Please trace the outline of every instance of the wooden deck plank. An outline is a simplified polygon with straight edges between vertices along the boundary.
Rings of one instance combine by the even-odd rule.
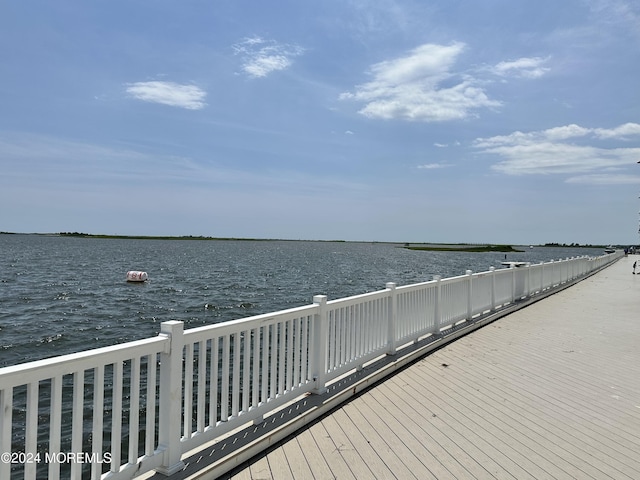
[[[294,476],[292,472],[286,456],[284,448],[279,448],[272,451],[266,458],[267,458],[271,475],[271,478],[279,480],[294,480]]]
[[[461,435],[447,423],[445,418],[433,414],[429,417],[428,413],[422,408],[415,407],[424,407],[424,403],[419,401],[408,401],[407,395],[399,395],[399,391],[394,388],[394,381],[386,384],[388,391],[381,389],[382,392],[388,395],[390,399],[396,396],[395,401],[398,408],[408,411],[407,418],[420,419],[414,423],[420,428],[416,435],[427,434],[433,436],[449,454],[453,455],[464,469],[467,477],[476,478],[488,478],[495,477],[495,463],[487,456],[474,447],[465,437]],[[479,461],[480,457],[489,463],[488,468]]]
[[[297,439],[293,439],[290,441],[286,442],[282,445],[282,449],[288,463],[293,479],[308,478],[313,478],[313,474],[312,469],[308,462],[308,460]]]
[[[634,257],[628,257],[572,287],[503,318],[444,347],[370,389],[306,429],[295,438],[249,465],[252,478],[274,478],[281,462],[300,475],[313,474],[315,478],[381,478],[558,479],[634,480],[640,477],[640,331],[640,276],[629,275]]]
[[[392,432],[399,442],[398,449],[411,452],[419,461],[422,466],[418,465],[414,466],[416,472],[421,475],[433,474],[437,479],[453,479],[457,477],[441,462],[436,453],[439,447],[432,438],[423,438],[421,442],[413,433],[415,426],[412,422],[400,416],[395,411],[388,409],[388,403],[384,396],[381,403],[374,397],[368,397],[375,392],[371,391],[364,396],[358,399],[357,406],[362,409],[365,406],[373,411],[379,420],[380,425],[384,425]]]
[[[368,418],[364,413],[363,405],[349,402],[342,410],[358,428],[359,433],[363,440],[367,442],[380,458],[386,469],[394,473],[388,478],[394,478],[424,480],[426,478],[436,478],[429,475],[423,475],[417,476],[405,463],[394,448],[389,442],[371,423],[371,419],[375,420],[376,416]],[[424,467],[420,464],[420,468]]]
[[[548,476],[561,478],[566,475],[576,478],[592,478],[577,468],[543,440],[532,438],[531,432],[523,425],[517,413],[509,415],[509,408],[504,398],[487,399],[487,394],[483,391],[481,397],[477,397],[473,391],[464,389],[462,385],[443,380],[439,375],[434,376],[430,371],[426,380],[438,385],[438,391],[434,394],[443,406],[450,402],[458,407],[453,411],[449,410],[449,414],[458,415],[457,409],[474,418],[482,427],[483,431],[489,434],[497,446],[502,449],[509,449],[511,456],[532,475],[536,478]],[[442,356],[438,361],[448,359]],[[449,375],[458,376],[457,372]]]
[[[252,480],[269,480],[273,479],[267,456],[263,456],[258,458],[256,462],[251,464],[248,468],[250,472]]]
[[[334,475],[331,469],[309,429],[304,429],[295,439],[298,443],[301,450],[314,478],[324,479],[325,478],[334,478]]]
[[[338,446],[325,427],[324,421],[316,424],[311,427],[310,431],[327,464],[330,466],[334,479],[356,479],[340,451]]]
[[[540,384],[535,392],[531,390],[531,382],[523,384],[518,376],[506,378],[508,374],[499,373],[502,384],[501,391],[510,394],[513,402],[521,408],[530,408],[532,416],[550,415],[554,420],[554,425],[566,435],[574,437],[588,447],[590,455],[600,456],[602,461],[607,461],[608,456],[616,464],[625,462],[635,456],[639,445],[636,438],[624,436],[624,428],[636,424],[636,431],[640,431],[640,425],[631,415],[627,415],[622,412],[615,412],[604,404],[591,409],[588,402],[584,400],[580,403],[578,393],[570,393],[564,397],[567,403],[559,402],[558,385],[551,389]],[[539,406],[542,401],[540,397],[546,397],[550,407],[550,411],[541,410]],[[610,418],[615,414],[617,422],[613,421],[601,412],[607,410]],[[495,371],[484,371],[488,375],[496,375]],[[575,399],[575,405],[570,404],[571,399]],[[511,365],[509,370],[513,370],[515,366]],[[452,360],[455,364],[458,360]]]
[[[390,416],[399,419],[399,431],[404,431],[408,447],[419,449],[424,453],[426,449],[435,457],[438,462],[444,465],[455,478],[473,478],[467,468],[467,455],[458,448],[437,428],[422,428],[427,421],[424,417],[415,416],[414,412],[403,410],[398,406],[398,399],[388,392],[388,387],[383,383],[366,395],[378,402]]]
[[[337,450],[344,459],[354,476],[359,479],[364,478],[371,478],[375,476],[362,451],[358,449],[352,440],[352,436],[345,431],[337,418],[345,415],[339,415],[341,409],[336,412],[322,421],[322,422],[328,433],[335,442]]]
[[[347,414],[345,407],[338,410],[332,415],[338,427],[341,428],[344,434],[349,440],[371,473],[375,472],[376,478],[390,479],[395,477],[389,468],[381,458],[377,452],[371,445],[361,431],[360,426],[353,421],[352,417]]]
[[[371,427],[377,435],[378,439],[377,445],[383,450],[390,452],[397,456],[402,465],[399,470],[400,473],[404,472],[405,468],[420,480],[446,478],[450,474],[438,463],[434,468],[434,464],[428,465],[424,464],[431,459],[423,455],[419,458],[420,452],[410,448],[406,448],[406,445],[398,435],[396,430],[384,420],[388,417],[388,411],[373,410],[370,402],[351,403],[353,410],[358,412],[367,419]],[[399,475],[398,478],[411,478],[410,476],[404,477]]]
[[[415,383],[400,385],[396,384],[397,391],[402,391],[407,393],[401,396],[402,400],[422,404],[426,410],[424,416],[438,417],[459,435],[465,439],[465,447],[474,458],[480,461],[495,478],[514,478],[520,480],[528,479],[539,480],[546,477],[543,472],[537,471],[535,476],[523,468],[529,460],[514,453],[509,445],[505,444],[503,448],[497,448],[485,438],[486,429],[479,423],[473,421],[471,417],[463,413],[453,415],[449,413],[451,409],[442,409],[440,403],[436,403],[432,390],[435,386],[431,383],[423,381],[424,377],[418,377]],[[394,378],[389,380],[391,384],[402,380]],[[415,369],[410,370],[415,374]]]

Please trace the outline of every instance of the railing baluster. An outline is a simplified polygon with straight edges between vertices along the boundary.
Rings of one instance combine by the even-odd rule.
[[[218,395],[219,369],[219,337],[214,337],[210,342],[211,347],[210,360],[210,396],[209,419],[209,424],[214,428],[218,421],[218,404],[219,406]]]
[[[302,360],[300,356],[301,350],[301,325],[302,319],[296,318],[294,321],[294,330],[293,334],[295,342],[293,353],[293,375],[292,384],[295,389],[300,385],[300,381],[301,369]]]
[[[396,335],[397,313],[397,296],[396,283],[390,282],[386,284],[386,289],[389,290],[387,320],[387,355],[396,355]]]
[[[308,348],[309,334],[308,335],[309,327],[309,323],[308,316],[305,316],[302,321],[302,328],[301,343],[302,341],[301,360],[302,365],[301,374],[301,382],[305,383],[310,380],[309,371],[309,352]]]
[[[347,321],[346,308],[342,307],[344,308],[340,308],[340,321],[339,340],[337,344],[339,351],[339,360],[337,366],[341,366],[345,364],[346,358],[346,354],[347,346],[346,348],[347,340]]]
[[[243,366],[242,395],[242,411],[246,413],[249,409],[250,382],[250,374],[251,366],[250,362],[251,344],[251,330],[245,330],[243,336]]]
[[[112,416],[111,429],[111,472],[118,472],[122,463],[121,449],[122,429],[122,404],[123,396],[122,392],[123,386],[123,364],[121,360],[113,364]]]
[[[230,363],[230,342],[229,335],[224,335],[223,339],[222,358],[222,369],[221,373],[222,377],[221,382],[221,411],[220,420],[224,422],[228,421],[229,415],[229,377],[230,373],[229,369]]]
[[[0,390],[0,411],[3,415],[0,415],[0,453],[7,452],[12,452],[12,427],[13,395],[13,387],[7,387]],[[5,479],[10,478],[10,473],[11,463],[7,462],[0,462],[0,478]]]
[[[240,341],[241,333],[237,332],[233,335],[234,339],[233,359],[232,370],[232,416],[236,418],[239,414],[240,406],[240,378],[241,372],[240,357],[241,359],[240,350]]]
[[[27,384],[26,403],[26,419],[25,442],[24,452],[31,454],[37,453],[37,441],[38,411],[39,381],[33,381]],[[36,462],[30,462],[25,464],[24,469],[24,476],[25,480],[35,480],[36,476]]]
[[[182,436],[185,438],[191,438],[192,434],[193,393],[193,344],[187,343],[184,347],[184,376],[183,399],[183,429]]]
[[[60,452],[61,446],[62,407],[62,386],[63,380],[61,374],[52,378],[50,382],[51,387],[50,396],[50,414],[49,437],[49,453],[55,453]],[[49,462],[48,467],[48,472],[49,478],[58,478],[60,470],[60,462]],[[5,478],[1,474],[0,478]]]
[[[102,436],[104,420],[104,366],[100,365],[94,369],[93,415],[92,424],[92,454],[96,456],[102,455],[102,444],[103,440]],[[98,480],[101,475],[101,466],[99,462],[94,462],[91,468],[91,476],[92,480]]]
[[[138,452],[138,434],[140,426],[140,366],[140,357],[134,357],[131,361],[130,379],[129,424],[129,442],[128,463],[133,464],[137,464]]]
[[[146,431],[145,440],[145,455],[152,456],[155,449],[156,405],[156,380],[157,358],[157,354],[152,354],[147,357],[147,370],[146,375],[147,379],[146,402],[146,420],[145,427]]]
[[[269,336],[270,326],[266,325],[260,328],[261,332],[261,341],[262,357],[261,380],[261,403],[265,403],[268,401],[269,389],[269,347],[270,341]]]
[[[277,357],[278,365],[278,385],[277,396],[281,396],[284,392],[285,386],[285,377],[286,355],[285,357],[286,349],[286,322],[280,322],[277,324],[278,336]]]
[[[276,389],[277,383],[278,349],[278,343],[277,324],[273,324],[269,327],[270,329],[270,354],[269,358],[270,368],[270,386],[269,399],[275,399],[277,395],[277,391]]]
[[[253,407],[257,407],[259,403],[260,383],[260,328],[254,328],[252,331],[252,355],[253,361],[252,374],[252,397],[251,402]]]
[[[72,409],[72,429],[71,452],[82,452],[83,423],[84,403],[84,370],[73,372]],[[82,474],[82,467],[81,463],[71,462],[71,479],[80,479]],[[115,406],[118,405],[121,411],[122,398],[116,403],[115,398],[113,411],[116,411]],[[117,443],[120,444],[121,439],[119,433]],[[114,383],[114,391],[115,389],[115,381]]]
[[[323,295],[317,295],[313,297],[313,301],[317,308],[317,312],[314,316],[312,327],[313,331],[310,345],[312,349],[310,353],[311,363],[310,371],[312,379],[315,383],[314,393],[321,394],[326,391],[326,378],[328,345],[329,341],[327,337],[327,296]]]
[[[197,422],[196,431],[200,433],[204,431],[205,427],[205,414],[206,392],[206,352],[207,354],[206,346],[206,342],[202,341],[198,343],[198,360],[197,365],[198,369],[197,382]]]
[[[291,391],[293,387],[293,336],[294,334],[293,329],[294,321],[290,319],[290,321],[283,323],[283,327],[286,327],[286,336],[287,340],[286,344],[287,352],[285,387],[285,391]]]

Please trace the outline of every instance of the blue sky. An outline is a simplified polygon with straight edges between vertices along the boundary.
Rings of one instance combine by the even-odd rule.
[[[321,1],[47,1],[4,1],[0,3],[0,231],[25,232],[77,231],[86,233],[381,241],[507,243],[637,243],[640,199],[640,5],[637,1],[599,0]]]

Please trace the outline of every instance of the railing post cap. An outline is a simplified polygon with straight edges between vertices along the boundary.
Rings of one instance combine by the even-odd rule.
[[[387,289],[389,289],[394,290],[397,286],[398,285],[394,282],[387,282],[385,285]]]
[[[161,325],[174,325],[181,324],[185,323],[183,321],[175,320],[167,320],[169,321],[165,321],[161,322]]]
[[[492,265],[489,269],[490,272],[494,272],[495,271],[495,267],[493,266]]]
[[[433,276],[433,280],[436,281],[441,281],[442,277],[441,275],[436,274],[434,275]]]
[[[473,271],[469,269],[467,269],[465,273],[467,274],[465,275],[472,275],[473,273]]]
[[[327,298],[329,298],[325,295],[314,295],[313,298],[313,303],[318,304],[323,304],[327,302]]]
[[[170,320],[168,321],[161,322],[161,333],[171,334],[173,332],[179,332],[184,330],[184,321]]]

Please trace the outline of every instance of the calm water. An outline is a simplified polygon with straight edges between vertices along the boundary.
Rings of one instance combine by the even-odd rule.
[[[324,294],[333,299],[382,289],[387,281],[402,285],[430,280],[435,273],[447,277],[465,274],[466,269],[485,272],[491,265],[500,268],[505,255],[501,253],[463,253],[410,251],[391,244],[369,243],[260,241],[211,241],[96,239],[27,235],[0,235],[0,367],[72,352],[105,346],[157,335],[163,320],[182,320],[188,328],[275,311],[311,303],[313,295]],[[540,248],[508,255],[508,260],[537,262],[582,255],[601,255],[601,249]],[[148,271],[150,281],[143,284],[126,283],[125,276],[128,270]]]

